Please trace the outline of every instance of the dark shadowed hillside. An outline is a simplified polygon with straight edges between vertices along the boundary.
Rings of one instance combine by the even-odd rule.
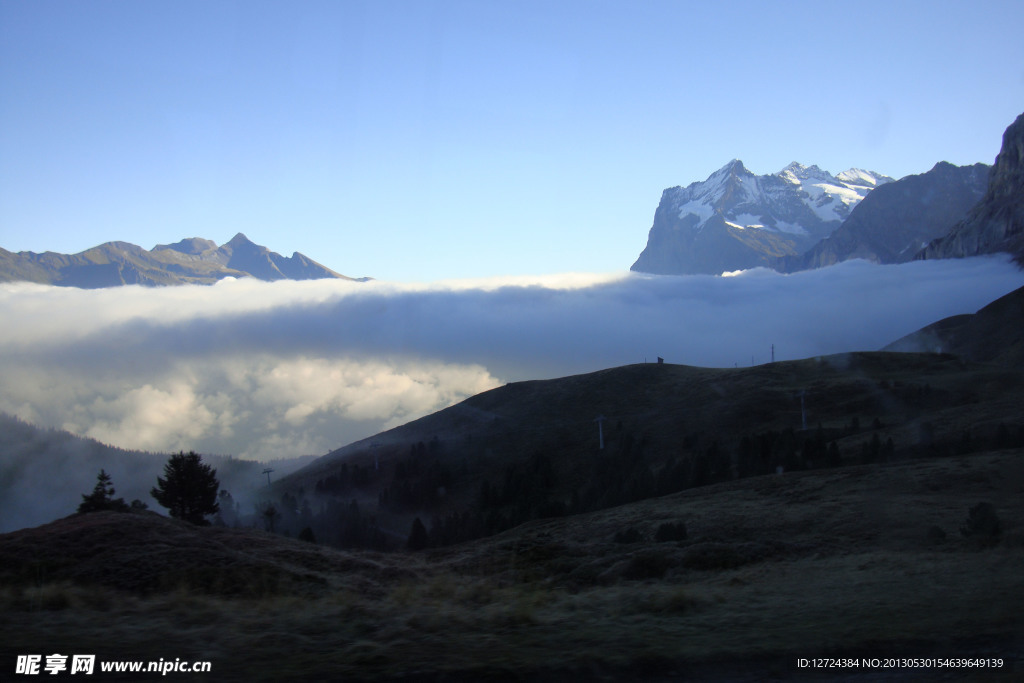
[[[808,680],[798,657],[948,657],[992,660],[993,669],[970,671],[854,669],[819,674],[814,680],[1018,680],[1024,669],[1024,526],[1024,450],[1013,450],[756,477],[691,490],[586,514],[532,522],[487,539],[424,553],[345,552],[258,531],[193,527],[148,513],[94,513],[0,536],[0,661],[10,667],[18,653],[95,653],[99,661],[172,659],[209,662],[218,681],[663,680]],[[986,503],[999,525],[997,533],[978,523],[978,503]]]
[[[100,660],[177,658],[211,662],[218,681],[523,680],[804,680],[798,657],[963,657],[992,663],[977,680],[1016,681],[1024,669],[1024,424],[1024,377],[1019,367],[972,363],[944,353],[856,353],[737,369],[712,369],[660,364],[634,365],[555,380],[513,383],[325,456],[274,485],[276,531],[191,526],[150,512],[90,513],[0,535],[0,609],[12,618],[0,622],[0,658],[44,650],[95,653]],[[881,668],[844,671],[839,680],[880,681]],[[407,549],[412,519],[423,523],[418,552]],[[894,672],[887,680],[918,680],[918,670]]]
[[[1024,405],[1024,377],[1019,369],[971,364],[951,355],[858,353],[735,369],[716,369],[660,364],[633,365],[555,380],[516,382],[475,396],[449,408],[329,454],[274,484],[286,508],[308,498],[314,513],[333,500],[330,514],[292,520],[294,534],[310,522],[319,539],[337,537],[331,526],[344,518],[341,503],[358,505],[360,521],[371,521],[389,542],[402,544],[417,516],[428,528],[431,544],[437,545],[489,535],[533,519],[587,512],[700,486],[771,473],[968,452],[1018,438],[1024,426],[1018,406]]]
[[[1024,363],[1024,289],[1019,289],[1002,297],[974,313],[956,316],[939,321],[888,345],[884,350],[903,352],[941,352],[951,353],[972,361],[994,363],[1009,367],[1021,368]]]

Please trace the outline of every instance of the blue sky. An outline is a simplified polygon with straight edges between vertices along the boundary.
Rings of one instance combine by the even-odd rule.
[[[897,177],[926,171],[942,159],[957,164],[994,161],[1003,131],[1024,109],[1024,4],[1013,2],[748,3],[744,2],[15,2],[0,0],[0,246],[9,250],[76,252],[112,239],[149,247],[197,235],[223,243],[238,232],[285,255],[297,250],[344,274],[400,281],[627,269],[642,250],[662,189],[703,179],[734,157],[756,173],[774,172],[795,160],[834,172],[857,166]]]

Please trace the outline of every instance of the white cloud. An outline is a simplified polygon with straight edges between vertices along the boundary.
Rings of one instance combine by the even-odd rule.
[[[816,271],[784,275],[761,269],[723,276],[668,277],[633,274],[579,274],[406,285],[387,283],[226,281],[214,286],[81,290],[20,284],[0,287],[0,409],[41,425],[61,427],[122,447],[162,451],[189,449],[264,458],[324,452],[439,409],[506,381],[560,376],[663,357],[674,363],[727,367],[767,361],[774,343],[778,360],[873,349],[945,316],[973,311],[1024,283],[1024,274],[1002,257],[881,266],[855,261]]]

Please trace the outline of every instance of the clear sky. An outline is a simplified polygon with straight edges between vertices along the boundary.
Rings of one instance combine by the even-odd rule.
[[[786,2],[527,2],[253,2],[16,2],[0,0],[0,248],[74,253],[112,239],[148,247],[198,235],[223,244],[237,232],[286,255],[299,251],[344,274],[403,281],[580,271],[605,272],[626,270],[642,250],[662,189],[703,179],[734,157],[755,173],[773,173],[794,160],[836,172],[857,166],[897,177],[927,171],[940,159],[959,164],[994,161],[1003,131],[1024,109],[1024,2],[1012,1]]]

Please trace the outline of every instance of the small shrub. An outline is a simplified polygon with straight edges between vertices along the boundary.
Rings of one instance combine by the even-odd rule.
[[[687,539],[688,535],[685,523],[681,522],[675,523],[667,522],[660,525],[656,530],[655,539],[657,542],[680,541]]]
[[[981,546],[991,546],[997,543],[1001,534],[1001,522],[991,503],[982,502],[970,508],[968,518],[960,530],[962,535],[969,540]]]
[[[629,544],[641,542],[644,540],[642,534],[636,529],[632,527],[625,530],[617,532],[614,537],[614,543]]]
[[[683,587],[676,587],[668,592],[660,606],[660,611],[675,613],[681,613],[689,610],[698,602]]]
[[[928,543],[932,545],[939,545],[944,543],[947,539],[946,531],[937,526],[933,525],[928,529],[927,538]]]
[[[683,559],[683,564],[686,568],[701,570],[720,570],[734,568],[746,563],[746,559],[732,546],[724,543],[710,542],[704,542],[688,547]]]
[[[589,562],[578,566],[569,573],[568,580],[574,584],[587,586],[591,585],[595,585],[601,582],[601,576],[606,568],[597,562]]]
[[[659,579],[663,577],[671,565],[670,559],[663,552],[650,551],[638,553],[630,559],[622,574],[623,578],[630,580]]]

